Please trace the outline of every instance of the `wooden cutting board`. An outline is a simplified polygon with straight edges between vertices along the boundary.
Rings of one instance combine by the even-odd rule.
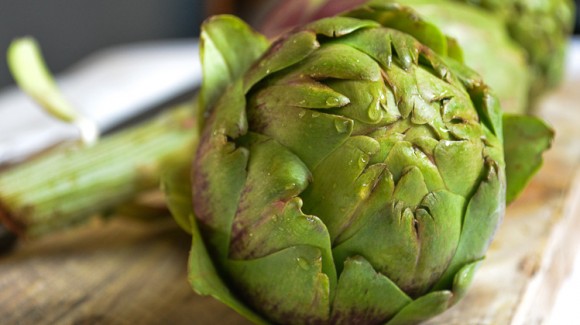
[[[248,324],[245,320],[213,299],[197,296],[188,285],[186,271],[187,258],[190,240],[169,218],[148,223],[114,217],[111,221],[97,220],[83,227],[22,244],[11,254],[0,258],[0,324]],[[427,323],[431,325],[450,324],[541,324],[549,313],[562,282],[567,274],[578,249],[580,237],[576,234],[580,226],[580,176],[578,172],[580,160],[580,106],[580,79],[568,82],[544,101],[538,112],[557,129],[557,137],[552,150],[545,157],[545,166],[517,202],[508,208],[507,215],[492,245],[487,258],[476,276],[472,287],[465,299],[444,314]]]

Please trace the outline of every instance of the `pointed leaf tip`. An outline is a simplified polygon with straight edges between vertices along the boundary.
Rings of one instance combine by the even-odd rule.
[[[228,85],[242,76],[249,68],[266,50],[269,45],[268,39],[255,31],[241,19],[230,15],[220,15],[211,17],[203,23],[202,27],[200,48],[203,74],[202,88],[200,94],[200,100],[201,114],[208,110],[224,92]]]

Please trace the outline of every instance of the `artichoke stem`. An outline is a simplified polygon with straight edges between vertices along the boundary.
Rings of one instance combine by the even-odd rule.
[[[84,222],[95,214],[112,210],[118,205],[134,198],[139,194],[158,187],[162,174],[190,164],[192,147],[197,140],[194,116],[194,108],[192,104],[183,104],[146,122],[103,138],[96,145],[89,147],[68,147],[63,150],[53,150],[44,155],[9,169],[0,174],[0,220],[8,228],[22,237],[32,238]]]

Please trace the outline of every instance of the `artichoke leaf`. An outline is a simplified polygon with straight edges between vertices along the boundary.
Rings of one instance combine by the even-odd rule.
[[[349,256],[349,250],[343,250],[339,248],[342,243],[354,236],[370,222],[372,222],[377,214],[386,207],[387,203],[391,201],[394,193],[395,183],[392,175],[386,168],[375,182],[370,194],[366,201],[359,205],[351,218],[352,220],[348,225],[336,238],[333,243],[335,248],[333,251],[337,268],[340,272],[345,261]]]
[[[344,263],[344,269],[340,276],[335,296],[332,307],[331,320],[331,324],[380,324],[391,318],[412,301],[400,288],[387,277],[375,271],[370,263],[360,256],[354,256],[347,259]]]
[[[398,182],[409,166],[416,166],[421,172],[428,190],[431,192],[445,188],[445,184],[440,169],[438,169],[438,165],[434,163],[432,157],[413,146],[412,142],[404,141],[398,141],[394,138],[395,143],[394,143],[386,158],[386,162],[389,167],[389,171],[393,174],[395,181]],[[390,144],[385,143],[386,146]]]
[[[480,141],[471,141],[467,140],[461,141],[456,141],[442,140],[435,149],[435,162],[446,185],[452,192],[459,194],[466,198],[470,196],[483,172],[484,164],[482,157],[483,146]],[[458,173],[458,166],[461,166],[461,173]]]
[[[245,114],[245,98],[242,93],[242,83],[239,79],[218,101],[206,123],[200,142],[193,167],[193,179],[192,183],[195,215],[207,230],[205,234],[215,244],[219,251],[223,252],[227,251],[232,223],[247,174],[246,168],[248,161],[249,152],[247,148],[238,146],[236,142],[229,139],[235,139],[247,133],[247,123]],[[223,200],[224,196],[228,196],[228,200]]]
[[[342,145],[325,158],[313,171],[313,179],[318,180],[310,185],[302,195],[305,202],[305,211],[321,218],[328,228],[332,239],[336,238],[345,226],[349,224],[350,218],[358,205],[368,197],[385,165],[378,165],[368,166],[369,158],[379,150],[379,144],[375,139],[365,136],[355,136],[350,138]]]
[[[466,294],[471,283],[472,282],[476,272],[481,264],[483,260],[479,260],[472,263],[467,264],[458,271],[453,280],[453,286],[452,293],[453,291],[453,296],[450,302],[450,307],[456,303],[462,299]]]
[[[257,97],[257,105],[287,106],[316,109],[327,109],[341,107],[350,103],[350,99],[342,94],[323,84],[315,81],[308,78],[308,79],[298,81],[296,80],[278,85],[273,85],[263,89],[259,93]]]
[[[183,230],[190,234],[192,231],[192,227],[190,214],[192,214],[192,193],[191,184],[188,182],[183,182],[183,179],[189,178],[190,166],[188,165],[186,169],[179,170],[163,174],[161,180],[161,185],[166,201],[168,208],[176,222]]]
[[[257,309],[264,311],[276,321],[291,313],[296,320],[306,316],[324,319],[328,318],[330,297],[336,286],[337,277],[330,245],[330,240],[327,228],[317,217],[306,215],[301,211],[302,200],[296,196],[301,193],[308,184],[311,178],[310,171],[298,157],[276,141],[263,135],[250,133],[248,139],[250,158],[247,169],[248,173],[233,222],[228,256],[221,256],[221,264],[231,273],[231,277],[242,295],[248,294],[248,298]],[[290,300],[285,293],[293,286],[304,288],[296,291],[296,300]],[[285,280],[285,285],[280,285]]]
[[[392,51],[391,34],[386,32],[386,30],[377,28],[371,29],[364,29],[348,35],[344,36],[339,39],[340,43],[348,45],[370,56],[381,65],[384,70],[391,66],[393,55]]]
[[[251,101],[248,110],[248,118],[255,131],[275,139],[293,152],[313,171],[323,158],[342,144],[351,136],[354,122],[350,119],[337,115],[295,107],[278,104],[265,100],[261,105]]]
[[[357,80],[334,80],[326,82],[330,87],[340,93],[345,95],[349,98],[350,104],[335,110],[334,113],[336,113],[362,123],[375,125],[382,121],[387,112],[382,108],[385,106],[386,94],[386,90],[382,82],[365,81]]]
[[[201,233],[193,217],[193,213],[190,208],[188,214],[186,205],[182,205],[183,209],[178,210],[182,213],[190,217],[189,225],[192,236],[192,246],[190,252],[188,264],[188,279],[194,291],[201,295],[208,295],[220,301],[231,308],[244,317],[256,324],[265,325],[270,324],[238,299],[230,290],[228,286],[222,279],[216,270],[213,262],[201,236]],[[178,209],[172,209],[173,212]]]
[[[295,34],[288,35],[277,40],[264,55],[259,64],[253,66],[244,77],[244,92],[246,93],[260,81],[266,77],[300,62],[310,55],[310,54],[321,46],[316,39],[316,34],[310,31],[302,31]]]
[[[229,259],[251,259],[261,257],[294,246],[300,245],[317,247],[321,251],[323,271],[329,276],[331,288],[336,284],[336,274],[331,252],[329,235],[326,227],[317,217],[304,215],[301,210],[302,200],[297,197],[308,185],[311,175],[308,169],[297,156],[272,139],[252,134],[255,138],[250,148],[250,159],[248,167],[248,174],[232,226]]]
[[[229,239],[232,224],[247,174],[246,169],[249,153],[246,148],[235,148],[234,144],[226,141],[225,137],[215,137],[215,140],[202,143],[198,152],[203,153],[198,155],[193,168],[194,179],[192,184],[193,192],[193,204],[196,218],[204,227],[204,234],[217,250],[225,254],[229,246]],[[210,150],[205,147],[212,147]],[[227,196],[228,200],[223,199]]]
[[[458,62],[464,64],[465,62],[465,58],[464,60],[465,55],[464,51],[458,40],[452,37],[448,36],[447,37],[447,43],[448,47],[447,49],[448,53],[448,57],[453,59]]]
[[[485,168],[485,175],[479,184],[475,192],[469,201],[462,224],[461,233],[457,249],[449,266],[439,281],[434,288],[437,290],[450,289],[454,278],[461,268],[468,264],[482,259],[490,243],[490,239],[495,232],[503,217],[505,206],[503,199],[505,188],[502,174],[498,174],[498,167],[493,161],[487,160]]]
[[[448,308],[453,295],[452,291],[435,291],[421,297],[406,305],[401,311],[396,314],[397,315],[385,324],[387,325],[414,325],[438,315],[444,312]]]
[[[468,67],[452,59],[446,59],[445,62],[455,73],[455,74],[468,91],[471,99],[480,119],[482,124],[502,143],[503,141],[502,118],[502,110],[498,99],[493,95],[491,91],[478,74]]]
[[[229,84],[243,75],[249,68],[266,50],[270,44],[264,36],[252,30],[247,24],[237,17],[228,15],[210,17],[202,26],[200,41],[201,62],[204,76],[199,99],[202,114],[208,111],[215,102],[224,92]]]
[[[310,323],[319,324],[327,323],[330,312],[331,291],[328,275],[322,271],[322,255],[318,248],[310,246],[293,246],[266,256],[249,260],[227,260],[223,262],[230,279],[235,286],[240,297],[260,313],[267,316],[272,323],[279,324],[289,323],[304,324]]]
[[[299,63],[291,75],[307,75],[316,80],[329,79],[339,79],[360,80],[377,81],[381,80],[381,70],[379,64],[363,52],[349,46],[338,43],[328,43]]]
[[[304,29],[313,31],[313,32],[329,37],[340,37],[361,29],[372,27],[379,27],[380,25],[378,22],[370,20],[365,20],[337,16],[335,17],[325,18],[316,21],[305,26]]]
[[[539,170],[543,162],[542,157],[542,153],[550,148],[554,135],[554,131],[539,118],[532,116],[505,114],[503,118],[504,136],[504,151],[506,163],[506,171],[507,185],[506,200],[508,204],[514,200],[519,195],[529,182],[534,174]]]

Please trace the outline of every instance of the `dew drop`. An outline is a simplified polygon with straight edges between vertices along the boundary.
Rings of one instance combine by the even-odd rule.
[[[348,121],[335,120],[335,127],[338,133],[344,133],[347,131],[348,127]]]
[[[299,118],[303,118],[305,115],[305,111],[300,111],[298,114]]]
[[[372,120],[375,121],[381,118],[381,112],[378,106],[373,105],[372,107],[369,107],[368,113],[368,117]]]
[[[319,112],[313,112],[312,115],[313,118],[315,118],[321,115],[320,114]]]
[[[335,97],[328,97],[326,100],[326,104],[331,107],[334,107],[338,105],[339,103],[339,98]]]
[[[366,165],[368,161],[369,156],[362,156],[358,161],[359,167],[364,168]]]
[[[304,258],[303,257],[299,257],[295,259],[297,260],[298,266],[304,270],[308,270],[309,269],[309,265],[308,261]]]

